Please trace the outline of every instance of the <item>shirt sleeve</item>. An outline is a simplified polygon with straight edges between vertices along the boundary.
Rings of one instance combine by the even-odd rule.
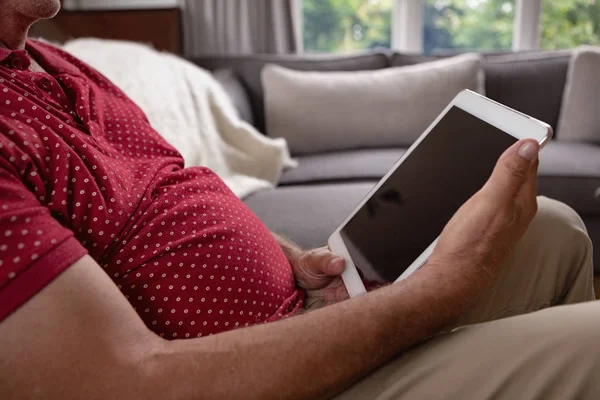
[[[0,322],[6,318],[50,283],[61,273],[87,253],[86,249],[75,239],[73,233],[55,220],[48,209],[41,204],[36,197],[21,180],[19,175],[5,158],[0,157]]]

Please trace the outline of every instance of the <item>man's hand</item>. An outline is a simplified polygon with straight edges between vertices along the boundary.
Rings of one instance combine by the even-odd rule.
[[[301,288],[311,290],[324,288],[343,272],[345,266],[345,262],[343,258],[334,254],[326,247],[322,247],[316,249],[298,252],[292,257],[288,259],[292,268],[298,284]]]
[[[489,285],[516,245],[526,231],[537,211],[537,177],[539,144],[531,139],[519,142],[506,151],[499,160],[490,178],[483,188],[461,207],[446,226],[425,268],[447,268],[451,266],[470,266],[460,269],[471,276],[464,276],[465,281],[469,281],[480,289]]]
[[[325,305],[333,304],[348,299],[349,295],[341,277],[339,276],[343,271],[345,267],[345,262],[343,258],[334,254],[326,247],[299,252],[296,257],[289,260],[293,270],[298,286],[309,291],[309,297],[314,296],[323,298]],[[318,288],[322,290],[317,292]]]
[[[340,274],[344,271],[345,266],[345,262],[343,258],[331,252],[328,247],[323,247],[310,250],[303,250],[293,243],[286,239],[276,234],[274,234],[291,266],[298,285],[301,288],[310,291],[323,290],[318,295],[323,297],[325,304],[331,304],[345,300],[349,298],[349,296]]]

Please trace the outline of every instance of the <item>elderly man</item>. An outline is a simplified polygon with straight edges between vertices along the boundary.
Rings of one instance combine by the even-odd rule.
[[[121,91],[92,69],[57,48],[26,39],[29,28],[37,19],[52,17],[60,8],[59,0],[0,0],[0,377],[0,399],[75,399],[324,398],[477,399],[500,398],[598,398],[600,391],[600,355],[594,349],[600,325],[600,305],[594,303],[544,308],[593,300],[591,244],[580,218],[566,205],[536,197],[537,143],[523,140],[505,152],[487,184],[459,210],[446,227],[428,264],[408,279],[344,302],[345,295],[333,296],[334,304],[305,313],[305,289],[331,288],[344,267],[342,260],[324,249],[304,251],[271,234],[212,172],[204,168],[184,168],[181,157],[152,130],[142,112]]]

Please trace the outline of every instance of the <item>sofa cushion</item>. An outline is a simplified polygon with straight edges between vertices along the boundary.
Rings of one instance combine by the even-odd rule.
[[[265,132],[263,89],[262,91],[261,76],[262,68],[267,64],[277,64],[291,69],[317,71],[352,71],[381,69],[389,66],[389,55],[385,53],[366,53],[350,55],[304,55],[300,56],[286,55],[265,55],[200,57],[189,60],[210,71],[225,68],[234,70],[249,94],[253,109],[256,127],[261,131]]]
[[[407,146],[414,142],[417,138],[457,94],[466,88],[483,94],[483,72],[481,68],[482,57],[474,52],[442,60],[413,66],[390,68],[374,71],[332,72],[310,71],[297,71],[274,65],[267,65],[262,72],[267,129],[269,136],[286,138],[292,154],[310,154],[319,152],[370,147]]]
[[[596,196],[596,192],[600,186],[600,145],[563,142],[552,142],[540,153],[540,175],[538,189],[539,193],[562,201],[568,204],[582,215],[600,215],[600,200]]]
[[[309,155],[295,158],[299,163],[297,168],[284,171],[280,181],[280,185],[285,185],[325,183],[344,181],[355,181],[378,180],[385,175],[394,164],[403,154],[406,149],[398,148],[388,148],[386,149],[368,149]]]
[[[270,230],[284,235],[304,248],[312,248],[325,245],[330,235],[347,217],[376,183],[372,181],[363,183],[351,183],[309,186],[299,186],[280,188],[273,191],[259,192],[246,200],[247,205],[254,211]],[[591,238],[595,244],[600,243],[600,215],[594,216],[584,215],[583,218]],[[600,275],[600,262],[595,262],[595,268],[596,274]]]
[[[305,185],[282,187],[272,191],[259,192],[246,199],[246,204],[254,211],[270,230],[284,235],[304,248],[311,248],[325,245],[332,232],[341,224],[376,183],[374,180],[360,183],[346,183],[315,185]],[[552,196],[552,189],[557,183],[550,181],[551,177],[541,177],[540,182],[540,193],[566,202],[581,213],[595,244],[600,242],[600,203],[596,204],[595,214],[585,213],[577,209],[591,205],[578,201],[576,197],[571,197],[574,203],[560,197],[560,193],[556,196]],[[565,179],[563,189],[567,189],[570,181],[575,181],[579,179]],[[600,263],[596,263],[597,273],[600,273]]]
[[[571,57],[571,51],[563,51],[531,52],[523,52],[500,54],[485,54],[484,71],[485,69],[486,96],[505,105],[550,124],[556,131],[558,122],[569,62]],[[431,56],[396,53],[392,57],[391,62],[392,66],[411,65],[449,56],[447,55],[437,55]]]
[[[600,144],[600,116],[598,105],[600,97],[600,47],[590,46],[581,46],[575,50],[569,66],[568,76],[562,106],[557,135],[560,140],[596,142]]]
[[[563,142],[550,142],[542,152],[540,158],[540,170],[539,193],[566,202],[582,214],[591,215],[600,215],[600,201],[595,198],[595,192],[600,186],[600,145]],[[283,186],[331,183],[339,182],[380,180],[403,154],[405,149],[391,149],[363,150],[331,153],[298,157],[299,167],[285,172],[280,183]]]
[[[326,153],[295,157],[299,164],[297,168],[285,171],[280,181],[281,185],[316,183],[338,181],[380,179],[405,152],[406,148],[388,148],[384,149],[367,149]],[[581,143],[559,142],[551,142],[541,151],[540,170],[540,175],[551,176],[576,177],[600,177],[600,145]]]
[[[600,178],[600,145],[581,143],[559,142],[551,142],[540,152],[540,175],[571,177],[595,177]]]
[[[311,248],[326,245],[328,239],[331,234],[355,208],[376,182],[364,182],[362,183],[344,183],[328,185],[295,186],[279,188],[272,191],[258,192],[245,200],[247,205],[252,209],[271,231],[284,235],[304,248]]]

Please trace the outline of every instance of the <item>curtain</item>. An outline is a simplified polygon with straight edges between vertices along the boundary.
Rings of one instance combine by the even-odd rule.
[[[244,54],[269,53],[294,53],[300,51],[299,12],[299,0],[185,0],[183,10],[185,56]]]

